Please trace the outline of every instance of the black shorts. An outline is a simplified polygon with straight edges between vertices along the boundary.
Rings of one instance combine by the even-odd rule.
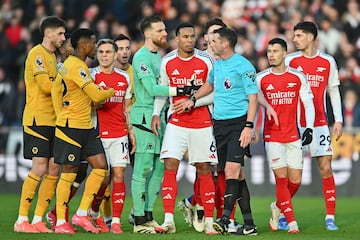
[[[34,157],[44,157],[49,158],[53,157],[54,138],[55,134],[55,127],[49,126],[38,126],[35,125],[31,126],[23,126],[23,153],[24,159],[31,159]]]
[[[249,153],[249,147],[244,148],[240,147],[240,143],[239,141],[240,135],[245,126],[247,115],[242,117],[225,120],[214,120],[214,134],[216,142],[218,158],[219,163],[218,164],[218,169],[224,170],[226,161],[239,163],[244,167],[244,156]]]
[[[104,149],[99,136],[98,131],[93,128],[91,129],[78,129],[72,128],[62,127],[56,126],[55,136],[54,151],[55,162],[59,164],[64,164],[79,165],[82,160],[86,159],[91,156],[99,154],[105,154]]]

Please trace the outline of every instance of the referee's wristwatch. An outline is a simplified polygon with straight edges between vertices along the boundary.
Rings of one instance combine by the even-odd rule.
[[[246,127],[253,129],[254,127],[254,123],[250,121],[246,121],[245,126]]]

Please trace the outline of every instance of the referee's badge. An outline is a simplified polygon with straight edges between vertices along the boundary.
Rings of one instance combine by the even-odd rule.
[[[224,82],[224,88],[227,89],[227,90],[232,88],[232,84],[229,78],[226,78]]]

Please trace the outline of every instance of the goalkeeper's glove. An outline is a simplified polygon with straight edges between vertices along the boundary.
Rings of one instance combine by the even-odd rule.
[[[191,80],[189,85],[182,87],[177,87],[177,96],[190,96],[195,94],[196,92],[201,86],[195,85],[195,81],[193,80]]]
[[[307,145],[311,143],[313,138],[313,130],[310,128],[306,128],[302,136],[302,146]]]

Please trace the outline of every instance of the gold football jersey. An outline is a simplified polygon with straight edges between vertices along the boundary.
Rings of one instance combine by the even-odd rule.
[[[51,85],[57,75],[57,61],[54,53],[49,51],[40,44],[31,49],[28,54],[25,64],[25,71],[24,75],[26,90],[26,102],[23,114],[23,126],[30,126],[34,123],[39,126],[55,126],[56,117],[51,98]]]

